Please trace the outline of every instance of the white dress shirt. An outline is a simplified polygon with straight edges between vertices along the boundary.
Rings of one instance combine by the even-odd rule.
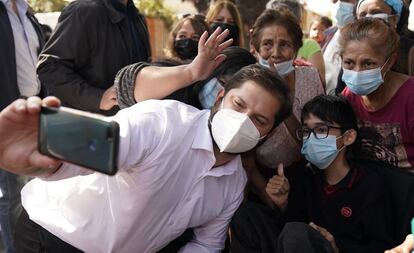
[[[29,6],[25,0],[16,0],[16,3],[18,15],[13,11],[13,5],[12,0],[1,0],[6,7],[13,34],[15,50],[17,81],[18,87],[21,95],[27,97],[37,95],[40,90],[40,82],[37,77],[36,68],[38,59],[39,39],[31,21],[26,15]]]
[[[230,219],[243,199],[243,190],[247,181],[239,155],[223,166],[212,168],[215,163],[212,138],[208,126],[210,112],[206,110],[202,111],[176,101],[163,101],[149,100],[120,111],[113,119],[120,124],[120,135],[119,172],[112,177],[78,167],[74,165],[66,164],[49,178],[31,180],[22,191],[22,202],[31,219],[66,242],[86,252],[99,252],[134,253],[155,252],[183,233],[188,228],[194,228],[194,239],[180,250],[187,253],[208,252],[220,252],[224,245]]]
[[[323,55],[325,67],[326,94],[330,94],[337,87],[339,73],[342,65],[340,56],[339,47],[340,30],[338,29],[333,36],[331,40],[328,45],[327,45]]]

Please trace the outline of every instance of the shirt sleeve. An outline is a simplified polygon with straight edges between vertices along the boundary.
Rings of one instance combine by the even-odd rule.
[[[114,84],[116,91],[118,104],[121,109],[129,107],[137,103],[135,99],[134,93],[135,87],[135,81],[137,76],[142,69],[151,65],[144,62],[139,62],[125,67],[120,70],[117,74],[115,78]]]
[[[155,149],[159,147],[164,135],[168,132],[170,126],[167,123],[167,119],[162,114],[166,112],[160,107],[159,101],[151,100],[142,102],[131,107],[120,111],[112,118],[119,123],[120,129],[120,140],[118,162],[118,169],[129,169],[138,166],[144,162],[153,154]]]
[[[181,249],[178,253],[220,253],[224,246],[228,231],[229,224],[233,215],[240,205],[243,199],[243,191],[241,191],[240,195],[215,219],[208,223],[203,226],[194,229],[194,238]]]

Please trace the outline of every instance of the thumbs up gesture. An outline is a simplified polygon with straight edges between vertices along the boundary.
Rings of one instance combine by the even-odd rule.
[[[279,164],[277,171],[277,175],[273,176],[269,181],[266,187],[266,192],[275,205],[276,205],[282,210],[284,210],[287,206],[288,202],[288,198],[290,187],[289,183],[287,178],[285,177],[284,172],[283,164]]]

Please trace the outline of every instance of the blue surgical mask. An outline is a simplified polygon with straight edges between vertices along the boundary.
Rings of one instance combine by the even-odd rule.
[[[222,85],[220,83],[217,78],[212,78],[207,82],[199,92],[198,96],[199,98],[200,103],[203,109],[211,109],[215,102],[216,102],[216,98],[219,92],[223,89],[224,89]]]
[[[357,72],[352,70],[344,69],[343,70],[342,80],[353,93],[361,96],[365,96],[370,94],[376,90],[377,90],[380,85],[384,82],[381,72],[381,67],[373,69],[367,70]]]
[[[303,141],[303,145],[301,151],[301,152],[309,162],[318,167],[319,169],[324,170],[334,161],[338,154],[345,146],[339,150],[337,149],[336,140],[342,137],[343,135],[337,138],[337,136],[329,135],[325,138],[321,139],[317,139],[313,133],[309,137],[309,138]]]
[[[295,61],[292,59],[287,61],[286,61],[275,64],[275,67],[278,73],[281,77],[284,77],[291,73],[294,69],[293,62]]]
[[[281,77],[284,77],[291,73],[294,69],[293,62],[295,61],[292,59],[290,60],[285,61],[275,64],[274,65],[274,66],[278,73]],[[261,57],[259,57],[259,64],[265,67],[270,69],[270,66],[267,60],[266,60]]]
[[[346,25],[350,23],[355,20],[353,13],[354,5],[351,3],[350,3],[339,1],[337,12],[335,16],[337,23],[338,28],[342,28]]]

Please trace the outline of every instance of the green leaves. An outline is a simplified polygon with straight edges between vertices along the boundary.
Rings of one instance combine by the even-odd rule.
[[[64,7],[68,4],[68,1],[66,0],[29,0],[29,4],[34,11],[35,12],[37,13],[42,12],[58,12],[62,11]]]
[[[164,1],[162,0],[134,0],[136,6],[143,15],[147,17],[157,18],[162,20],[165,24],[168,30],[170,28],[174,20],[174,14],[172,10],[164,5]]]

